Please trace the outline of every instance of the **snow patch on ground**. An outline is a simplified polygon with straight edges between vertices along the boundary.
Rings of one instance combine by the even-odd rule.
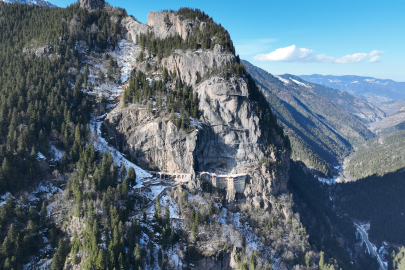
[[[299,85],[303,86],[307,88],[313,88],[311,86],[307,85],[306,84],[294,79],[290,78],[292,81]]]
[[[179,215],[180,211],[179,208],[177,204],[170,196],[166,195],[163,195],[161,199],[161,204],[164,208],[165,207],[167,203],[169,205],[170,217],[170,218],[174,218],[178,219],[181,218],[180,213]]]
[[[103,55],[101,55],[97,58],[94,57],[87,61],[89,68],[90,73],[88,81],[95,86],[93,88],[91,91],[87,89],[87,93],[91,94],[98,97],[105,96],[107,100],[113,100],[117,98],[124,91],[123,86],[128,80],[134,64],[136,63],[136,59],[140,51],[139,46],[127,41],[128,40],[123,39],[119,43],[117,47],[114,51],[108,53],[108,55],[115,59],[117,62],[121,72],[121,83],[110,82],[107,80],[106,82],[99,84],[100,81],[98,77],[98,74],[100,70],[106,75],[108,71],[108,64],[104,63],[103,59]]]
[[[5,194],[0,197],[1,199],[0,203],[0,207],[6,203],[6,200],[8,196],[11,196],[13,198],[15,197],[11,195],[11,193],[7,191]]]
[[[51,157],[51,161],[58,161],[62,159],[64,151],[58,149],[54,146],[53,145],[49,146],[51,147],[50,151]]]
[[[370,223],[355,223],[355,226],[357,230],[360,235],[362,240],[365,244],[369,254],[377,258],[378,262],[379,262],[380,268],[385,269],[383,270],[387,269],[388,263],[385,261],[383,261],[381,254],[378,253],[378,250],[375,244],[371,243],[369,239],[368,235],[370,228]]]
[[[291,83],[290,82],[290,81],[279,76],[275,76],[276,78],[282,82],[283,82],[284,85],[287,84]]]
[[[29,197],[28,200],[32,202],[41,200],[40,199],[40,198],[49,200],[54,194],[61,192],[63,192],[61,189],[55,186],[49,181],[46,182],[40,182],[36,188],[31,192]]]
[[[329,178],[325,178],[317,177],[319,182],[329,185],[330,185],[336,184],[336,180],[338,177],[338,175],[334,176],[335,177],[328,179]],[[316,177],[315,175],[314,177]]]
[[[37,155],[37,160],[46,160],[46,157],[40,152],[38,152]]]
[[[130,167],[133,167],[136,173],[136,177],[138,184],[145,178],[152,177],[152,175],[148,173],[133,163],[127,160],[122,153],[121,153],[113,147],[109,145],[105,139],[102,136],[100,128],[102,123],[102,119],[104,118],[106,114],[99,117],[92,117],[90,125],[91,130],[95,132],[95,140],[93,140],[93,144],[95,148],[103,153],[107,151],[111,154],[114,161],[120,166],[124,164],[128,172]]]

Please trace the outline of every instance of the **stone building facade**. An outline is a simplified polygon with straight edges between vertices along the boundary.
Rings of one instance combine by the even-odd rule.
[[[243,193],[244,192],[247,175],[248,174],[234,174],[222,175],[218,175],[214,173],[213,173],[204,172],[200,173],[201,180],[202,180],[211,184],[211,185],[220,189],[225,189],[225,188],[230,191],[233,190],[239,193]]]

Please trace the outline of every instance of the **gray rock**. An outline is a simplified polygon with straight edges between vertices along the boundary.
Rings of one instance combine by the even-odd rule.
[[[105,6],[106,5],[104,0],[80,0],[80,7],[83,8],[87,9],[88,11],[92,11],[98,9],[103,10]]]
[[[27,54],[36,54],[34,55],[38,57],[45,56],[43,55],[49,56],[54,52],[53,47],[52,47],[49,45],[45,45],[37,46],[33,44],[30,45],[23,49],[23,52]]]
[[[104,122],[110,134],[117,134],[122,137],[118,139],[118,144],[122,145],[122,151],[129,151],[131,159],[139,166],[144,169],[167,172],[190,173],[194,173],[194,163],[193,152],[195,148],[197,133],[196,131],[189,133],[182,131],[171,122],[166,115],[156,116],[151,112],[138,106],[131,105],[126,108],[121,107],[108,114]]]
[[[147,25],[152,27],[154,33],[157,38],[163,39],[169,36],[173,36],[177,34],[185,39],[193,32],[196,27],[200,28],[205,28],[204,24],[200,24],[200,21],[196,20],[182,20],[173,12],[157,12],[151,11],[148,15]]]
[[[187,50],[188,51],[177,50],[169,57],[161,60],[163,61],[160,63],[170,71],[177,73],[182,80],[188,84],[195,84],[197,79],[197,72],[202,78],[209,69],[216,68],[230,64],[235,62],[235,56],[230,53],[222,53],[222,47],[218,44],[214,46],[214,50],[200,50],[196,52],[195,51]]]
[[[201,72],[201,76],[211,68],[221,67],[235,61],[234,55],[223,53],[220,47],[216,47],[213,51],[208,50],[199,52],[178,50],[170,57],[162,60],[162,65],[175,72],[181,77],[183,81],[193,85],[194,94],[198,94],[200,100],[199,109],[201,113],[200,120],[200,127],[189,133],[182,131],[171,122],[167,113],[156,114],[148,111],[141,105],[131,105],[126,108],[119,106],[109,113],[104,121],[110,137],[117,137],[117,143],[120,150],[129,152],[133,162],[142,168],[152,170],[170,172],[195,173],[202,171],[207,171],[224,174],[233,173],[246,173],[250,176],[244,192],[248,203],[266,207],[269,203],[270,196],[286,189],[288,180],[289,158],[289,152],[272,153],[269,144],[277,145],[282,138],[276,137],[274,142],[268,142],[262,137],[263,133],[259,124],[259,118],[254,111],[255,103],[250,100],[247,84],[242,78],[233,77],[227,80],[221,77],[213,76],[196,85],[196,72]],[[200,189],[200,184],[195,176],[188,186],[193,189]],[[266,158],[273,161],[271,168],[260,161]],[[229,192],[227,199],[231,202],[235,197],[235,193]]]
[[[136,44],[136,36],[142,34],[140,33],[146,34],[149,32],[149,28],[147,25],[140,23],[130,16],[126,16],[128,17],[123,18],[121,22],[122,26],[126,30],[125,37],[127,40],[131,41]]]

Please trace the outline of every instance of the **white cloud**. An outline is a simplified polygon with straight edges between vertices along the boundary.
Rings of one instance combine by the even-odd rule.
[[[380,56],[375,56],[371,58],[368,62],[372,63],[379,62],[379,60]]]
[[[350,63],[359,62],[365,58],[368,57],[368,54],[364,53],[356,53],[352,55],[347,55],[336,59],[335,62],[338,63]]]
[[[254,57],[255,60],[262,61],[273,61],[294,62],[328,62],[334,59],[330,57],[325,55],[315,55],[312,50],[304,48],[299,48],[294,45],[288,47],[276,49],[276,50],[268,54],[259,54]]]
[[[380,62],[379,57],[380,59],[381,54],[385,53],[383,52],[385,51],[379,51],[375,50],[373,51],[369,54],[371,58],[371,59],[368,60],[368,62],[373,63]]]
[[[293,62],[312,63],[316,62],[323,63],[353,63],[362,61],[363,59],[370,58],[368,62],[376,62],[384,51],[380,51],[374,50],[370,54],[364,53],[356,53],[351,55],[347,55],[339,58],[333,58],[335,57],[324,55],[326,54],[316,55],[312,50],[305,48],[299,48],[294,45],[291,46],[277,49],[274,51],[267,54],[259,54],[254,57],[255,60],[260,61],[270,61]]]

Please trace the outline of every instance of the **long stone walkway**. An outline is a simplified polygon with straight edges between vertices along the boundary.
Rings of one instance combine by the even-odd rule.
[[[184,183],[190,181],[191,179],[191,174],[185,173],[174,173],[155,171],[146,171],[149,173],[153,176],[164,180],[172,180],[180,183]]]

